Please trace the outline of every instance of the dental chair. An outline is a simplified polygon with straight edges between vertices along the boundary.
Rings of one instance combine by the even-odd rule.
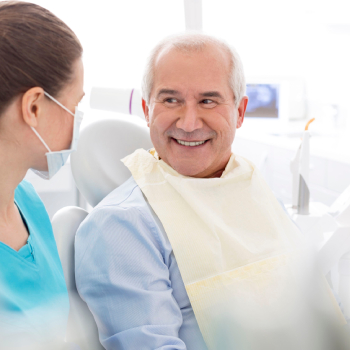
[[[77,151],[71,155],[71,166],[76,185],[82,195],[93,208],[107,195],[130,177],[129,171],[119,160],[139,148],[150,149],[152,145],[149,135],[149,129],[144,125],[134,122],[129,117],[124,118],[105,119],[94,123],[82,130]],[[89,213],[80,207],[67,207],[57,211],[52,220],[53,231],[55,236],[67,286],[71,305],[69,317],[66,341],[79,345],[82,350],[98,350],[103,349],[99,341],[96,323],[87,305],[80,297],[76,289],[74,269],[74,240],[76,232],[80,224]],[[333,268],[340,268],[340,277],[338,292],[349,315],[350,315],[350,247],[350,206],[345,205],[348,200],[350,187],[344,198],[339,200],[345,202],[333,207],[334,216],[341,219],[338,224],[339,226],[330,239],[323,246],[319,253],[322,271],[326,274]]]
[[[108,194],[128,179],[131,175],[129,171],[120,160],[121,159],[139,148],[150,149],[152,145],[149,134],[149,129],[145,126],[125,118],[102,119],[90,125],[81,131],[78,147],[71,157],[71,164],[73,176],[77,187],[90,206],[94,207]],[[53,231],[55,236],[66,282],[70,301],[70,311],[66,338],[66,342],[76,344],[83,350],[99,350],[103,348],[99,341],[96,323],[87,305],[79,296],[75,282],[74,249],[75,234],[79,226],[89,213],[84,209],[72,206],[63,208],[56,213],[52,220]]]

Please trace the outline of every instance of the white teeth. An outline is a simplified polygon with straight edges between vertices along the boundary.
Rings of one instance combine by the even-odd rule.
[[[193,142],[188,142],[176,139],[177,142],[182,145],[189,146],[197,146],[202,144],[206,142],[205,141]]]

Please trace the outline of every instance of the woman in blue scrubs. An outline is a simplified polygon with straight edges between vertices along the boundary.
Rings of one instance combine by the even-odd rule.
[[[32,169],[40,176],[49,179],[57,172],[76,145],[81,116],[76,108],[83,95],[83,81],[82,46],[72,30],[54,15],[44,8],[30,3],[1,1],[0,6],[0,349],[57,349],[62,344],[65,335],[69,309],[68,295],[49,217],[42,202],[31,185],[23,180],[28,169]]]

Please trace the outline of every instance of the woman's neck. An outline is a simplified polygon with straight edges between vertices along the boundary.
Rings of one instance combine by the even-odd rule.
[[[15,190],[18,185],[23,179],[27,171],[26,167],[22,158],[20,150],[14,146],[15,149],[7,144],[0,138],[0,222],[5,222],[8,215],[10,209],[11,212],[14,202],[14,194]]]
[[[20,151],[19,147],[13,147],[13,145],[9,143],[5,144],[5,139],[0,137],[0,241],[13,249],[17,251],[26,244],[28,237],[28,231],[24,224],[18,209],[14,202],[14,197],[15,189],[25,176],[27,170],[25,164],[25,158],[20,158],[26,156]]]

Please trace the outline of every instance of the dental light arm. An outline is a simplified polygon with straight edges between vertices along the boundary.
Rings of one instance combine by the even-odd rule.
[[[90,104],[90,108],[95,109],[117,112],[125,114],[134,115],[138,116],[144,120],[144,114],[142,108],[142,99],[140,90],[134,89],[127,89],[105,88],[93,87],[91,91]]]

